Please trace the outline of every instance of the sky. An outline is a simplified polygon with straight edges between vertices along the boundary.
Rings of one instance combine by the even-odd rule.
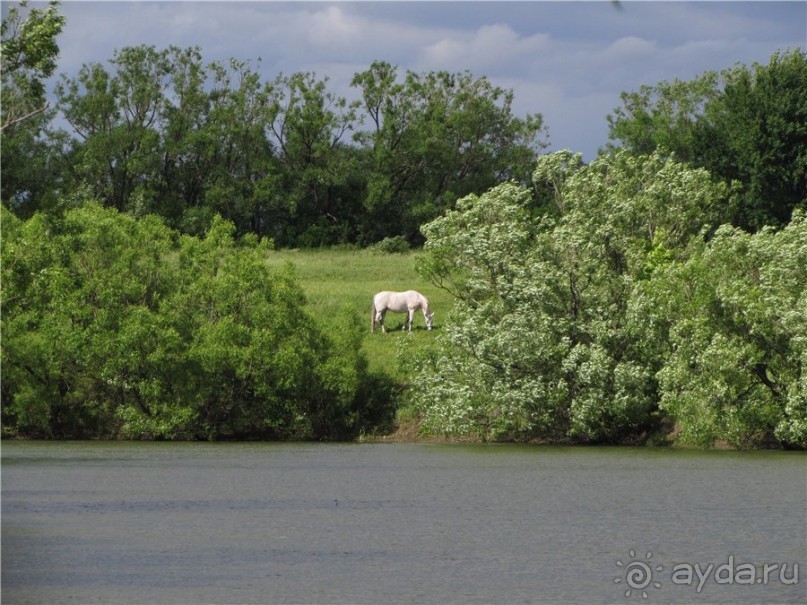
[[[349,86],[354,73],[366,70],[375,59],[397,64],[400,73],[444,70],[486,76],[494,85],[513,90],[515,115],[541,114],[548,129],[549,150],[572,149],[590,160],[608,141],[607,115],[620,105],[620,93],[674,79],[689,80],[708,70],[721,70],[738,64],[768,63],[773,52],[807,48],[807,2],[526,2],[409,1],[405,2],[228,2],[198,1],[138,2],[64,1],[60,8],[68,23],[57,41],[61,51],[57,72],[75,76],[83,63],[106,62],[116,49],[132,45],[200,47],[206,61],[235,59],[252,61],[268,82],[281,73],[314,71],[318,78],[329,77],[329,90],[352,100],[359,92]]]

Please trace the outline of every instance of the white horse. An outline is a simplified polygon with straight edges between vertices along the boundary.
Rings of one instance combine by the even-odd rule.
[[[407,319],[402,329],[411,331],[415,312],[418,308],[422,311],[426,324],[426,330],[432,330],[432,320],[434,313],[430,310],[428,301],[424,295],[412,290],[404,292],[383,291],[376,294],[373,299],[371,314],[371,331],[375,332],[376,322],[381,324],[382,332],[386,333],[384,318],[387,310],[399,313],[408,312]]]

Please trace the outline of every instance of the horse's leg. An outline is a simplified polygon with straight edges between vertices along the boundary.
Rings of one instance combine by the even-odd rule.
[[[408,309],[407,320],[404,326],[405,330],[408,326],[408,330],[411,334],[412,328],[412,326],[414,318],[414,309]]]
[[[377,319],[380,323],[382,329],[382,333],[386,334],[385,320],[384,322],[386,310],[383,311],[379,311],[377,315]]]

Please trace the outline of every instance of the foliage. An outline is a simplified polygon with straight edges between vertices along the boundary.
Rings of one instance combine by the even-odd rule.
[[[56,39],[64,27],[65,18],[58,13],[58,2],[51,1],[47,9],[32,9],[25,11],[28,1],[22,1],[19,7],[10,7],[0,29],[2,40],[0,48],[0,75],[2,79],[2,118],[0,122],[0,130],[6,136],[11,128],[38,115],[47,108],[43,81],[52,75],[55,69],[59,50]]]
[[[54,73],[63,18],[52,1],[47,10],[10,8],[2,26],[2,298],[3,432],[30,437],[245,438],[343,439],[388,426],[401,393],[407,392],[427,431],[494,439],[638,442],[674,425],[679,439],[702,445],[807,447],[807,329],[805,205],[807,201],[807,82],[803,50],[775,54],[767,66],[739,67],[626,92],[609,120],[614,145],[588,166],[568,150],[540,157],[545,131],[541,115],[513,116],[513,94],[467,72],[406,72],[379,60],[353,78],[361,100],[348,102],[313,73],[296,73],[265,81],[249,61],[204,62],[199,48],[127,47],[60,80],[54,93],[70,130],[54,130],[42,83]],[[368,335],[367,314],[371,292],[424,286],[428,280],[442,289],[428,297],[441,312],[438,331],[418,335]],[[335,245],[325,256],[273,247]],[[414,278],[409,250],[427,239]]]
[[[676,79],[671,82],[663,81],[653,85],[643,85],[636,91],[621,93],[622,106],[615,108],[607,118],[610,129],[610,139],[621,142],[624,147],[636,153],[649,154],[660,148],[670,151],[686,162],[697,161],[697,141],[700,124],[699,119],[704,113],[707,106],[720,96],[721,79],[717,72],[709,71],[689,81],[683,81]]]
[[[537,208],[527,187],[505,183],[480,196],[468,196],[452,211],[423,227],[427,242],[419,266],[422,274],[453,293],[457,300],[446,330],[439,338],[440,349],[423,360],[437,373],[424,372],[414,390],[427,430],[450,434],[474,434],[493,439],[570,439],[591,442],[621,442],[639,439],[656,430],[667,413],[680,424],[682,438],[709,445],[719,438],[741,446],[775,435],[784,444],[803,445],[804,409],[802,368],[804,256],[803,218],[778,234],[768,230],[754,236],[724,229],[705,247],[702,236],[718,218],[729,191],[706,173],[659,154],[637,156],[621,152],[586,165],[568,151],[542,157],[534,173],[542,205]],[[700,290],[693,285],[691,273],[697,274]],[[751,288],[753,279],[765,285]]]
[[[537,140],[544,133],[541,115],[516,118],[512,115],[513,93],[494,86],[485,77],[477,78],[467,72],[454,74],[446,72],[417,73],[408,71],[402,81],[398,80],[397,67],[377,60],[366,71],[355,74],[352,84],[361,90],[365,110],[370,120],[370,130],[360,132],[357,137],[366,147],[369,172],[364,206],[372,221],[367,235],[373,242],[397,227],[409,241],[417,241],[419,225],[451,207],[457,199],[473,192],[479,193],[503,180],[512,179],[528,182],[536,152],[545,145]]]
[[[370,246],[370,249],[379,252],[390,254],[396,253],[401,254],[408,252],[411,248],[408,241],[402,236],[395,236],[393,237],[387,237],[380,241]]]
[[[45,132],[38,142],[20,143],[18,161],[4,165],[3,200],[21,218],[52,207],[69,192],[84,186],[104,205],[138,216],[150,213],[163,217],[169,226],[193,235],[204,235],[216,213],[236,225],[237,233],[271,237],[281,246],[314,247],[348,243],[364,245],[392,236],[417,243],[419,223],[434,218],[460,196],[486,190],[505,176],[527,180],[543,132],[540,115],[521,120],[512,115],[513,94],[469,74],[408,73],[404,85],[395,83],[395,68],[385,66],[389,77],[376,81],[377,65],[355,77],[354,85],[361,89],[364,102],[349,102],[329,89],[329,81],[312,73],[281,74],[271,81],[263,80],[256,65],[234,59],[205,64],[199,48],[137,46],[118,49],[109,61],[84,64],[77,74],[62,75],[55,91],[59,108],[71,129]],[[47,179],[32,179],[27,164],[49,158]],[[370,114],[376,131],[364,127]]]
[[[737,67],[724,72],[725,86],[718,99],[706,107],[704,124],[699,133],[698,149],[702,158],[696,163],[727,180],[735,179],[743,184],[744,192],[734,224],[746,228],[758,229],[765,225],[780,227],[787,224],[794,208],[807,209],[807,51],[797,50],[791,52],[775,53],[767,66],[754,65],[750,68]]]
[[[56,179],[58,138],[49,143],[44,142],[42,135],[55,112],[50,110],[46,99],[44,81],[53,74],[59,52],[56,40],[66,21],[58,12],[58,2],[51,2],[46,9],[27,9],[27,2],[21,2],[19,6],[11,6],[2,24],[2,41],[0,45],[0,129],[3,145],[0,149],[0,169],[3,175],[0,190],[3,199],[9,202],[35,198],[39,207],[48,208],[53,204],[53,185]],[[24,213],[25,209],[14,207]]]
[[[729,209],[732,224],[755,231],[766,225],[781,226],[787,224],[794,208],[805,208],[807,200],[807,56],[802,49],[774,54],[768,65],[738,66],[719,72],[708,72],[688,82],[662,82],[654,86],[643,86],[636,92],[622,94],[622,105],[608,117],[611,138],[635,153],[650,153],[660,146],[693,166],[707,168],[714,176],[727,182],[735,180],[741,184],[743,193]]]
[[[805,379],[807,331],[807,222],[803,213],[797,211],[791,223],[778,233],[769,228],[752,235],[724,225],[700,252],[685,262],[667,267],[657,289],[665,312],[676,319],[669,332],[671,349],[660,374],[660,406],[679,421],[683,439],[702,445],[709,445],[719,438],[738,448],[778,442],[807,447],[807,396]]]
[[[140,438],[275,438],[342,439],[366,428],[368,418],[377,414],[361,348],[360,329],[354,317],[339,315],[337,333],[326,335],[305,308],[305,297],[289,270],[269,271],[265,259],[269,243],[249,239],[236,242],[233,225],[217,217],[203,238],[179,235],[153,216],[136,218],[89,203],[58,216],[37,214],[24,223],[3,209],[3,422],[6,433],[28,436],[61,438],[121,436]]]
[[[277,152],[278,166],[275,177],[279,183],[279,196],[286,199],[285,206],[290,212],[284,223],[285,229],[274,236],[279,239],[293,240],[299,245],[310,247],[355,240],[355,224],[358,218],[360,181],[357,154],[348,145],[347,135],[357,126],[359,102],[350,103],[327,90],[327,78],[319,81],[314,73],[297,73],[290,76],[279,75],[271,87],[270,97],[275,113],[271,128],[273,145]]]

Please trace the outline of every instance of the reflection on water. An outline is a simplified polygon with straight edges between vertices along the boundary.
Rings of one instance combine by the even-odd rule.
[[[334,444],[54,443],[4,442],[2,452],[2,603],[519,603],[597,603],[642,602],[743,603],[807,601],[807,548],[806,544],[807,456],[783,452],[704,452],[622,448],[578,448],[472,445]],[[789,565],[781,582],[777,572],[751,585],[728,573],[689,586],[673,578],[674,567],[727,563],[730,556],[733,565]],[[646,564],[647,580],[627,573]],[[794,562],[801,576],[794,582]]]

